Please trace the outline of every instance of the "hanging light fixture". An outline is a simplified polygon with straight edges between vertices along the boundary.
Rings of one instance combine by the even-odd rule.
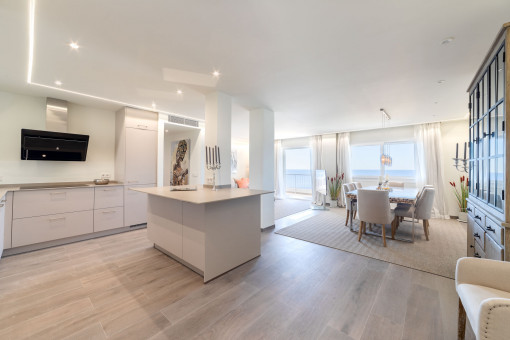
[[[383,151],[380,157],[381,164],[387,166],[391,166],[392,164],[392,158],[390,155],[389,144],[387,147],[384,143],[383,146]],[[381,111],[382,123],[382,128],[384,129],[386,124],[385,123],[386,120],[390,120],[391,118],[389,114],[382,108],[379,110]]]

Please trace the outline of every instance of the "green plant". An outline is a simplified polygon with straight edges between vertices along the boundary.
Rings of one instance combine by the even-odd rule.
[[[344,173],[342,173],[340,177],[337,173],[335,177],[329,178],[328,176],[328,183],[330,196],[332,200],[337,200],[341,192],[342,184],[344,177]]]
[[[460,191],[457,187],[455,182],[450,182],[450,184],[454,189],[454,193],[457,199],[457,201],[459,208],[461,212],[466,212],[467,204],[467,199],[469,191],[469,179],[464,176],[460,176]]]

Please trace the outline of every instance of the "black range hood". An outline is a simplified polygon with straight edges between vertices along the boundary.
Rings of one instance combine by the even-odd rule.
[[[36,160],[59,161],[85,161],[86,159],[89,137],[88,135],[75,134],[47,131],[21,129],[21,160]]]

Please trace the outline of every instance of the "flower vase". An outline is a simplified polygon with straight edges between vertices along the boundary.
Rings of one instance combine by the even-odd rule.
[[[467,214],[468,213],[460,211],[462,212],[459,212],[458,219],[459,222],[463,222],[466,223],[467,221]]]

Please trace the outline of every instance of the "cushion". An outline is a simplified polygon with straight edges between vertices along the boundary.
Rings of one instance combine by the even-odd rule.
[[[249,188],[249,178],[242,178],[240,179],[234,179],[235,183],[237,184],[238,188]]]
[[[476,335],[478,328],[478,321],[480,309],[482,302],[487,299],[492,298],[505,298],[510,299],[510,293],[503,291],[483,286],[468,284],[457,284],[457,292],[459,296],[466,311],[466,314],[473,329]]]

